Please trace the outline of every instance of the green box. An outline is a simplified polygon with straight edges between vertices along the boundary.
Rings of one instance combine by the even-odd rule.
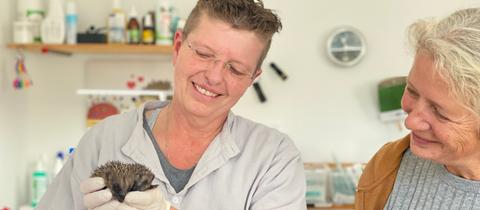
[[[378,86],[378,94],[379,98],[380,112],[385,112],[402,109],[401,108],[401,99],[403,95],[406,84],[406,77],[397,77],[393,78],[387,79],[381,82]]]

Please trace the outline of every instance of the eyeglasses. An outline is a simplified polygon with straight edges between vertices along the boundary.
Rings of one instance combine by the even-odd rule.
[[[221,61],[214,53],[207,49],[199,48],[194,47],[190,42],[186,41],[187,43],[188,48],[192,50],[193,54],[193,57],[197,62],[202,63],[206,65],[213,65],[219,61]],[[250,71],[246,69],[247,68],[243,66],[235,63],[229,62],[224,62],[223,65],[223,69],[226,69],[228,72],[227,76],[228,75],[233,78],[238,80],[242,80],[246,78],[254,79],[254,71]]]

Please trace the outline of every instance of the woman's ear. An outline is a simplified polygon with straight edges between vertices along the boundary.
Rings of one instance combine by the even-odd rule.
[[[174,66],[175,65],[177,57],[178,57],[179,52],[182,45],[183,39],[183,32],[181,31],[177,31],[175,34],[174,38],[173,49],[173,56],[172,61]]]

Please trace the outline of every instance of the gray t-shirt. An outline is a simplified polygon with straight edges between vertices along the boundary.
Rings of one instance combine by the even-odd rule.
[[[393,189],[384,208],[385,210],[398,209],[417,209],[440,210],[475,209],[480,210],[480,181],[471,181],[454,175],[447,171],[445,167],[441,164],[436,163],[432,161],[423,159],[416,156],[408,149],[404,154],[395,182]]]
[[[159,113],[161,109],[157,109],[152,112],[149,118],[144,117],[144,128],[150,137],[151,141],[154,146],[161,164],[161,166],[166,176],[170,183],[177,193],[181,191],[185,186],[188,182],[193,172],[195,167],[188,169],[184,170],[178,169],[171,165],[170,163],[161,150],[153,134],[152,130],[154,126]]]

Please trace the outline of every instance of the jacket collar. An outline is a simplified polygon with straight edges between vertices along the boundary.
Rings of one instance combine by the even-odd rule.
[[[142,164],[149,167],[156,176],[158,178],[163,181],[166,181],[166,178],[161,167],[156,151],[148,134],[145,130],[143,126],[144,118],[143,114],[145,110],[150,110],[165,107],[169,102],[152,101],[141,105],[136,111],[136,122],[135,127],[129,138],[122,148],[123,153],[134,161]]]
[[[191,178],[184,189],[187,189],[194,184],[210,173],[223,165],[231,158],[239,154],[240,150],[232,134],[232,130],[235,126],[237,117],[230,111],[221,131],[214,139],[207,148],[199,161]],[[159,179],[164,182],[168,182],[162,168],[154,147],[150,138],[143,126],[144,115],[143,114],[145,110],[151,110],[165,107],[169,102],[152,101],[141,105],[137,110],[137,122],[131,136],[122,148],[122,152],[136,162],[148,166],[156,176]]]
[[[369,174],[361,175],[367,177],[371,177],[371,179],[367,179],[363,182],[359,183],[358,190],[368,190],[373,188],[380,184],[393,173],[395,173],[400,165],[404,152],[409,148],[410,142],[410,134],[398,141],[392,142],[387,144],[378,151],[369,163],[367,167],[364,171]]]

